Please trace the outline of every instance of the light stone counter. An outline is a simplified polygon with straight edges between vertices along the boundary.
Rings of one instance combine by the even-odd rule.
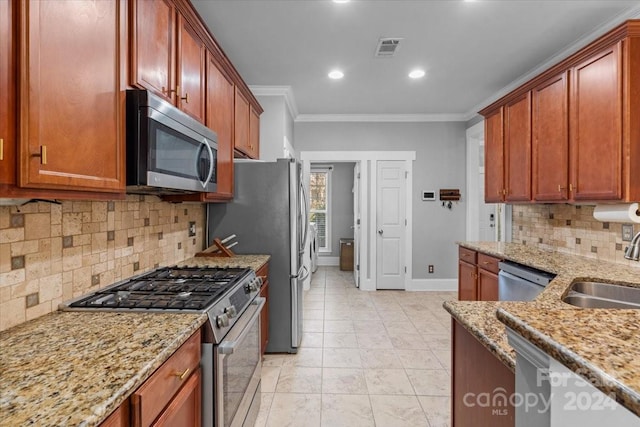
[[[0,426],[96,426],[123,402],[172,354],[207,320],[206,314],[127,313],[88,312],[55,312],[0,332]]]
[[[12,427],[25,425],[46,426],[96,426],[123,402],[207,320],[206,314],[129,313],[93,312],[55,312],[0,332],[0,427]],[[179,265],[225,267],[245,267],[257,269],[269,260],[269,255],[240,255],[233,258],[190,258]]]
[[[586,279],[640,287],[640,268],[633,267],[550,251],[546,251],[519,244],[486,242],[460,242],[461,246],[557,274],[557,276],[533,302],[472,302],[460,301],[446,302],[443,307],[487,348],[512,370],[515,366],[515,351],[508,345],[504,323],[563,364],[600,388],[604,393],[614,393],[617,401],[636,414],[640,416],[640,310],[598,309],[581,309],[561,301],[574,281]]]
[[[233,257],[196,257],[190,258],[180,263],[181,266],[198,266],[221,267],[226,268],[233,267],[250,268],[256,271],[263,265],[269,261],[270,257],[269,255],[237,255]]]

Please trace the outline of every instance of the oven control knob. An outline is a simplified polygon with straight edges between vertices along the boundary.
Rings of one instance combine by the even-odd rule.
[[[253,280],[253,281],[248,284],[247,284],[246,288],[248,292],[254,292],[258,291],[259,287],[258,286],[258,282],[257,280]]]
[[[229,325],[229,318],[227,314],[221,314],[216,317],[216,324],[218,328],[228,327]]]
[[[229,306],[224,309],[224,313],[229,317],[227,318],[232,318],[236,317],[237,313],[236,307],[233,305]]]

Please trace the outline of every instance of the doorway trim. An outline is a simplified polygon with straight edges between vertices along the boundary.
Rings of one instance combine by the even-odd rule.
[[[360,185],[361,199],[361,238],[358,258],[353,260],[360,266],[360,289],[375,291],[376,287],[376,228],[376,198],[377,178],[376,173],[378,161],[393,160],[405,161],[405,167],[407,172],[406,187],[406,217],[407,221],[405,245],[405,262],[407,270],[405,277],[405,289],[411,289],[412,273],[412,190],[413,162],[416,158],[416,151],[301,151],[299,155],[303,165],[303,180],[308,189],[310,166],[310,162],[338,162],[359,163],[361,176]]]

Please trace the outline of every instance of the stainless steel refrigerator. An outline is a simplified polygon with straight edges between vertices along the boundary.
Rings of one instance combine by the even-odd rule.
[[[306,195],[302,182],[302,165],[293,159],[279,159],[275,162],[238,162],[234,163],[235,174],[234,200],[228,203],[210,203],[207,209],[207,239],[210,245],[215,237],[223,238],[235,233],[238,244],[232,248],[236,254],[267,254],[271,256],[269,267],[269,341],[265,352],[274,353],[296,353],[301,343],[303,324],[303,281],[309,273],[303,265],[303,261],[308,229],[308,216]]]

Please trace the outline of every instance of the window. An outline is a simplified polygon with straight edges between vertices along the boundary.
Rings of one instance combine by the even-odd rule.
[[[317,230],[317,235],[316,239],[319,250],[325,252],[331,252],[331,237],[330,204],[330,177],[331,167],[312,167],[310,175],[310,222],[315,223]]]

